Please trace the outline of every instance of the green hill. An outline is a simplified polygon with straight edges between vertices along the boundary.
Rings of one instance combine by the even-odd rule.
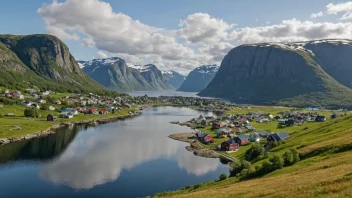
[[[81,92],[108,93],[107,90],[89,77],[82,71],[73,57],[70,53],[68,47],[56,37],[49,35],[29,35],[25,36],[9,35],[0,35],[0,86],[19,89],[35,86],[41,89],[46,89],[55,91],[81,93]]]
[[[290,132],[291,137],[282,144],[272,149],[269,155],[281,155],[293,148],[297,149],[300,155],[300,161],[292,165],[277,169],[269,173],[257,175],[255,174],[251,177],[243,177],[239,176],[230,178],[222,181],[213,181],[186,187],[178,191],[159,193],[156,197],[237,197],[352,197],[352,141],[352,116],[350,115],[322,123],[315,123],[302,130]],[[251,165],[255,166],[254,172],[260,170],[265,159],[253,160]]]

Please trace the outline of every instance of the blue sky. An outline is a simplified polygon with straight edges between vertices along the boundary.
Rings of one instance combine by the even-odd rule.
[[[61,0],[54,2],[50,0],[3,0],[1,5],[0,34],[22,34],[49,33],[57,36],[65,42],[76,59],[86,60],[99,57],[119,56],[123,58],[130,64],[139,64],[154,63],[162,69],[172,69],[185,73],[195,67],[205,64],[220,64],[222,57],[232,48],[238,45],[247,43],[295,41],[328,38],[350,38],[352,33],[352,2],[346,1],[322,0],[216,0],[167,0],[70,0]]]

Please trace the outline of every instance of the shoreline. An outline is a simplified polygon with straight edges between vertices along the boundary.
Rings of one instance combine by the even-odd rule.
[[[75,121],[69,122],[71,121],[57,123],[50,127],[45,130],[41,131],[16,137],[6,138],[1,138],[0,141],[0,146],[16,142],[38,138],[45,137],[56,133],[58,129],[66,126],[84,124],[93,124],[98,125],[113,122],[118,120],[136,116],[140,115],[142,110],[152,107],[149,105],[145,105],[143,106],[139,106],[136,111],[131,114],[120,115],[107,117],[103,118],[94,118],[85,120]]]
[[[204,147],[197,139],[196,141],[194,134],[190,132],[186,132],[184,133],[178,133],[169,135],[168,137],[174,140],[175,140],[188,143],[191,145],[185,147],[187,151],[193,152],[194,155],[206,158],[217,158],[228,161],[228,162],[232,162],[235,160],[234,159],[219,153],[214,150],[209,149],[205,148]]]

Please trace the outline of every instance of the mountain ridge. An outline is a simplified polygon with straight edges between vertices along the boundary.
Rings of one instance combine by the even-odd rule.
[[[194,92],[198,92],[204,89],[211,81],[213,79],[219,68],[218,66],[214,64],[215,65],[204,65],[196,68],[189,73],[185,80],[177,91]]]

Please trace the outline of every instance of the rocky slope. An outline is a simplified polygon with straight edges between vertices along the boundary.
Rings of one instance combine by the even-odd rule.
[[[206,66],[201,66],[196,68],[192,71],[188,75],[183,83],[178,90],[179,91],[192,92],[198,92],[203,90],[211,82],[215,75],[218,71],[219,67],[216,65],[204,65]]]
[[[352,107],[352,90],[347,87],[352,80],[345,73],[351,74],[351,61],[349,57],[343,56],[343,50],[352,49],[352,41],[326,40],[317,41],[294,43],[268,43],[248,45],[242,45],[231,50],[224,58],[221,64],[219,71],[207,88],[200,92],[199,95],[225,98],[232,99],[238,102],[255,103],[273,103],[297,106],[304,106],[309,105],[335,107]],[[328,55],[342,53],[335,56]]]
[[[100,90],[104,90],[104,88],[86,75],[80,68],[78,64],[70,53],[68,47],[56,37],[49,35],[30,35],[26,36],[6,35],[0,35],[0,58],[1,76],[5,78],[9,81],[12,81],[9,76],[13,76],[15,83],[26,81],[39,87],[61,91],[90,92],[94,92]],[[6,82],[2,81],[2,85],[7,86]]]
[[[160,70],[157,69],[155,65],[135,66],[128,66],[124,60],[117,57],[111,57],[113,58],[99,59],[94,59],[90,61],[78,61],[78,62],[85,73],[91,77],[102,85],[110,89],[119,91],[134,90],[158,90],[169,89],[170,87],[163,77]]]
[[[175,89],[179,89],[182,84],[185,80],[186,77],[182,75],[175,71],[171,70],[169,71],[162,71],[163,77],[165,78],[169,85],[170,85]]]

